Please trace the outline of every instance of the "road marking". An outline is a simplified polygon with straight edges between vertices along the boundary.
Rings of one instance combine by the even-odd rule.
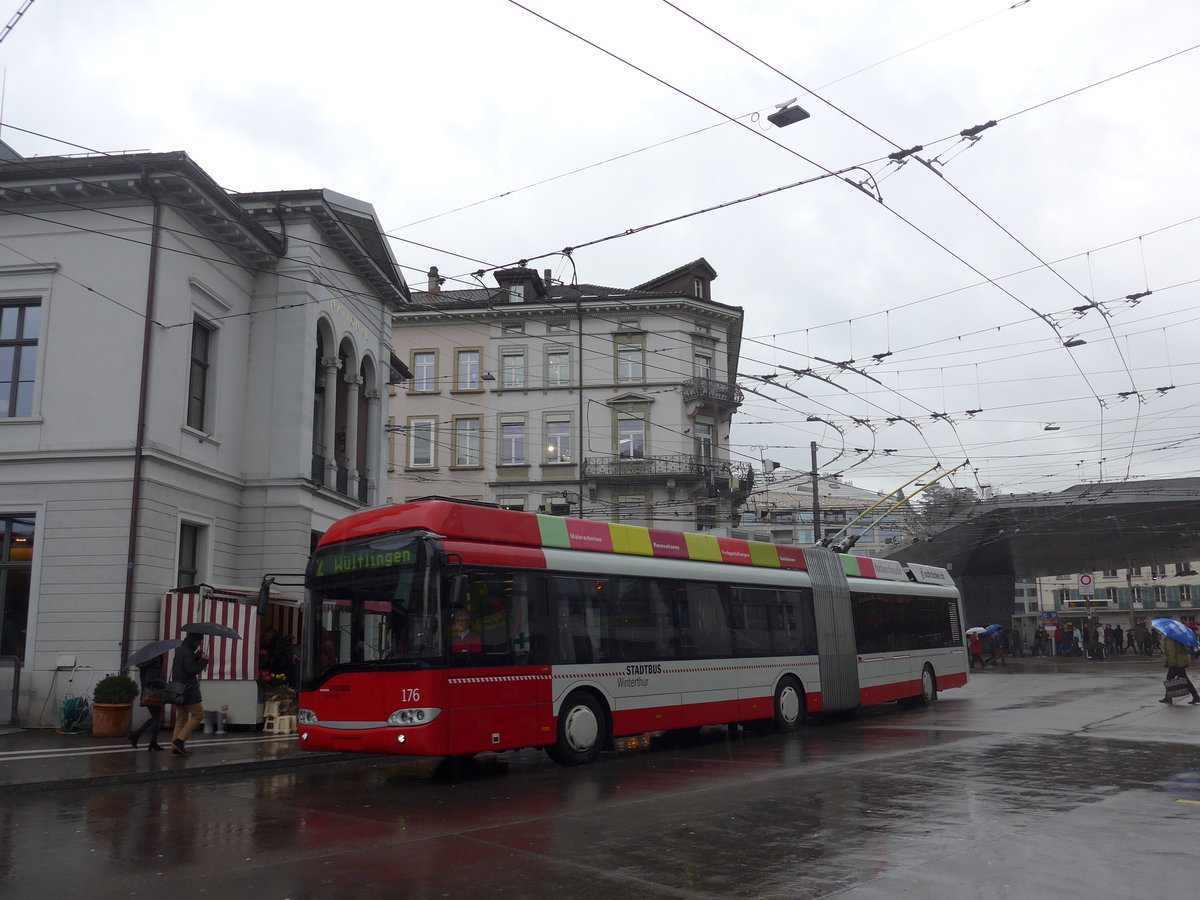
[[[87,756],[117,753],[127,753],[146,752],[144,747],[136,749],[126,744],[105,745],[98,747],[85,747],[49,748],[0,751],[0,761],[13,761],[60,758],[71,756]],[[276,736],[272,735],[252,738],[241,738],[221,740],[203,740],[192,745],[191,750],[207,747],[286,741],[296,741],[295,735]]]

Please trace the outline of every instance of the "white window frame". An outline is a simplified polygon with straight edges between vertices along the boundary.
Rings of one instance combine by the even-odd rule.
[[[482,424],[482,418],[478,416],[454,417],[452,426],[453,438],[454,468],[479,468],[482,464],[481,440]]]
[[[568,464],[574,462],[573,450],[572,419],[569,415],[549,415],[545,421],[545,455],[544,460],[546,464]]]
[[[432,393],[438,390],[437,375],[438,354],[436,350],[423,349],[412,352],[412,367],[413,377],[409,386],[409,391],[415,393]],[[430,357],[428,365],[422,365],[422,357]]]
[[[562,387],[571,385],[571,356],[569,348],[561,347],[548,347],[546,351],[546,386],[551,387]],[[554,361],[561,356],[561,362]]]
[[[645,349],[643,345],[634,343],[624,343],[616,345],[617,367],[617,383],[640,383],[644,382],[645,362]]]
[[[482,351],[478,348],[461,348],[456,351],[454,381],[456,391],[477,391],[482,390],[481,380],[482,368]],[[474,356],[473,367],[470,361],[470,356]]]
[[[0,372],[0,376],[8,386],[4,396],[0,397],[0,419],[17,418],[33,418],[38,408],[38,391],[41,373],[41,334],[45,307],[41,298],[34,296],[6,298],[0,304],[0,321],[13,323],[14,327],[9,332],[0,331],[0,346],[12,350],[12,365],[8,371]],[[22,385],[28,385],[27,402],[21,403]]]
[[[499,466],[517,466],[528,465],[527,455],[527,430],[525,417],[506,416],[501,418],[499,423],[498,462]]]
[[[185,529],[194,529],[194,545],[192,549],[195,555],[194,564],[195,569],[194,580],[190,584],[207,583],[210,579],[210,571],[212,522],[189,515],[181,515],[176,531],[175,580],[180,578],[185,548]],[[185,586],[181,583],[174,586]]]
[[[693,355],[693,374],[695,377],[713,380],[713,354],[709,351],[694,350]]]
[[[208,434],[214,431],[217,359],[219,330],[216,325],[198,314],[194,314],[189,343],[187,389],[185,408],[185,426],[197,432]],[[205,354],[203,360],[195,356],[197,332],[203,332],[206,336]],[[196,398],[198,381],[202,393],[199,414],[195,417],[193,403]]]
[[[410,417],[407,422],[406,431],[408,437],[407,456],[407,469],[431,469],[436,467],[437,459],[437,417]],[[422,449],[422,443],[426,444],[427,458],[423,455],[418,455],[418,451]]]
[[[714,423],[696,421],[694,425],[694,443],[695,457],[709,461],[713,460],[716,438],[716,429]]]
[[[501,386],[506,389],[524,389],[526,385],[526,353],[524,348],[503,348],[501,352]]]
[[[624,413],[618,414],[616,434],[617,456],[621,459],[642,459],[646,457],[646,419],[642,416]],[[627,423],[636,423],[636,428],[626,427]]]

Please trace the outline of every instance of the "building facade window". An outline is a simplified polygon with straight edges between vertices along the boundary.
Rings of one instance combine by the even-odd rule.
[[[695,351],[693,355],[693,373],[694,377],[708,379],[712,379],[712,366],[713,358],[711,352]]]
[[[507,323],[502,325],[502,333],[506,335],[521,335],[525,334],[525,324],[523,323]]]
[[[1150,574],[1152,578],[1166,577],[1166,566],[1163,564],[1150,565]]]
[[[1189,562],[1184,561],[1174,563],[1174,574],[1177,576],[1184,576],[1197,574],[1196,573]]]
[[[505,289],[507,297],[507,302],[512,303],[522,303],[525,299],[525,285],[523,282],[509,283]]]
[[[24,662],[25,656],[36,520],[33,514],[7,514],[0,517],[0,656],[12,656]]]
[[[209,402],[211,382],[211,368],[216,330],[197,317],[193,322],[191,346],[186,423],[189,427],[201,431],[207,431],[210,417]]]
[[[20,300],[0,302],[0,418],[30,417],[33,413],[33,406],[41,312],[40,300]]]
[[[526,378],[525,353],[523,349],[504,349],[501,354],[501,383],[503,388],[524,388]]]
[[[569,333],[569,325],[566,323],[561,322],[557,323],[547,323],[546,328],[547,334],[565,334]]]
[[[410,392],[435,392],[437,388],[437,356],[436,351],[415,351],[412,356],[412,366],[413,378],[410,384]]]
[[[526,440],[525,423],[523,419],[507,418],[500,421],[500,465],[526,465]]]
[[[456,351],[456,378],[455,382],[456,390],[463,391],[480,390],[480,351],[476,349],[465,349]]]
[[[408,441],[408,460],[407,464],[409,468],[431,468],[435,466],[436,454],[435,436],[437,420],[433,418],[410,418],[407,423]]]
[[[477,417],[457,417],[453,422],[454,465],[458,467],[477,467],[481,465],[481,419]]]
[[[1113,578],[1117,577],[1117,569],[1107,569],[1102,571],[1102,576],[1108,578]]]
[[[617,423],[617,450],[619,458],[628,459],[639,459],[645,457],[645,422],[643,418],[628,416],[619,416]]]
[[[694,439],[695,455],[704,461],[711,461],[713,454],[713,448],[714,428],[712,424],[697,421],[694,426]]]
[[[564,348],[547,348],[546,353],[546,386],[555,387],[567,386],[571,383],[570,362],[569,351]]]
[[[1103,588],[1100,593],[1101,598],[1111,601],[1115,604],[1118,599],[1118,588]]]
[[[1158,585],[1153,588],[1155,601],[1157,605],[1165,605],[1167,602],[1167,587],[1162,585]]]
[[[641,383],[644,379],[644,348],[639,344],[618,344],[617,349],[617,382],[622,383]]]
[[[571,441],[571,425],[569,417],[563,416],[547,417],[545,425],[546,447],[545,462],[549,464],[568,463],[573,461]]]
[[[205,526],[181,521],[179,532],[178,557],[176,583],[177,587],[195,585],[204,580],[201,571]]]
[[[1182,603],[1189,603],[1192,601],[1191,590],[1191,586],[1185,584],[1179,586],[1179,598]]]

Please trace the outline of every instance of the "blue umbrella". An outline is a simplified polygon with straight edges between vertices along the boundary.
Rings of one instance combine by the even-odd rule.
[[[1003,624],[994,624],[985,628],[983,632],[985,634],[991,635],[1003,629]]]
[[[1195,633],[1191,628],[1176,620],[1168,618],[1158,618],[1151,621],[1151,627],[1184,645],[1190,647],[1196,647],[1200,644]]]

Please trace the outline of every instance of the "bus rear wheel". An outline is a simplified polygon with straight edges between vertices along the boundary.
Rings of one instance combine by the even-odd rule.
[[[776,689],[774,700],[774,725],[777,731],[788,732],[797,730],[803,725],[805,714],[805,702],[802,688],[795,676],[787,675],[781,679]]]
[[[546,748],[550,758],[561,765],[570,766],[592,763],[597,759],[607,740],[607,719],[601,703],[588,691],[576,691],[567,697],[560,709],[557,724],[556,743]]]

